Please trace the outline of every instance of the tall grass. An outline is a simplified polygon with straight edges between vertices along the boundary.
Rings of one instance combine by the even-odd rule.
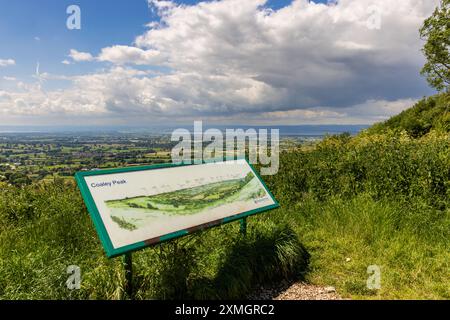
[[[110,260],[106,258],[78,191],[73,183],[56,181],[50,184],[34,185],[21,188],[11,187],[2,188],[0,198],[0,299],[121,299],[125,298],[144,299],[220,299],[243,298],[259,284],[273,282],[282,279],[296,279],[302,276],[307,265],[308,255],[300,243],[296,234],[288,224],[268,220],[252,219],[246,238],[240,235],[238,223],[226,225],[133,254],[134,266],[134,292],[132,297],[126,296],[124,289],[125,285],[124,272],[121,257]],[[65,283],[69,276],[66,271],[71,264],[81,267],[82,277],[81,290],[69,290]]]
[[[450,268],[450,139],[447,133],[432,132],[420,139],[413,139],[405,133],[370,134],[364,133],[354,139],[346,135],[330,137],[318,145],[314,151],[285,153],[281,157],[281,172],[276,176],[269,178],[267,183],[281,202],[286,215],[296,217],[296,229],[301,235],[301,240],[312,255],[309,278],[312,282],[335,285],[343,295],[355,298],[450,298],[448,275]],[[368,265],[379,265],[382,271],[382,288],[378,290],[369,290],[366,285]]]
[[[394,201],[386,200],[375,201],[369,194],[360,194],[350,200],[345,200],[338,197],[332,197],[325,201],[307,199],[286,211],[286,215],[298,215],[297,229],[304,244],[311,255],[310,272],[306,279],[315,283],[335,286],[343,297],[389,299],[429,299],[450,298],[448,275],[450,268],[450,253],[449,249],[450,223],[449,214],[431,207],[424,203],[414,202],[408,205]],[[381,268],[381,290],[368,290],[366,283],[368,276],[367,267],[375,264]]]

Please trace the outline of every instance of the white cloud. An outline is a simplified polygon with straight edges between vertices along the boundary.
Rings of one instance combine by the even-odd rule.
[[[252,121],[254,122],[268,124],[318,124],[322,123],[333,124],[370,124],[386,120],[390,117],[397,114],[414,105],[418,101],[415,99],[400,99],[395,101],[377,100],[369,100],[361,104],[343,108],[323,107],[317,107],[305,109],[296,109],[285,111],[280,111],[266,112],[256,116]]]
[[[350,41],[337,41],[335,44],[337,47],[346,50],[372,50],[375,48],[374,47],[368,44],[358,43]]]
[[[163,0],[148,0],[148,3],[150,7],[156,9],[156,11],[160,14],[164,13],[166,11],[174,8],[177,6],[173,1]]]
[[[70,65],[72,63],[68,60],[66,59],[61,62],[61,63],[66,65]]]
[[[71,78],[72,86],[66,89],[40,93],[38,88],[32,86],[19,92],[4,92],[0,102],[0,112],[32,113],[41,114],[55,113],[128,119],[147,120],[212,119],[218,121],[238,120],[242,123],[254,120],[294,123],[309,122],[367,123],[382,119],[412,104],[416,98],[429,93],[424,80],[418,75],[424,59],[420,51],[422,44],[418,36],[418,30],[424,19],[431,14],[439,0],[399,0],[394,3],[390,0],[340,0],[338,4],[326,5],[300,0],[278,10],[271,10],[264,6],[266,0],[228,0],[205,2],[194,5],[179,5],[169,1],[152,0],[148,3],[160,16],[160,22],[150,22],[148,31],[137,37],[133,46],[113,45],[103,49],[97,57],[89,53],[71,50],[70,57],[75,61],[103,61],[115,64],[109,69]],[[157,74],[135,70],[123,65],[145,65],[169,68],[170,72]],[[371,28],[369,22],[375,12],[367,9],[375,5],[379,14],[379,28]]]
[[[408,108],[412,107],[419,99],[413,99],[409,98],[407,99],[401,99],[393,101],[382,100],[378,100],[372,99],[364,102],[364,103],[341,109],[344,114],[349,117],[354,117],[362,119],[366,119],[366,123],[376,122],[385,120],[394,115],[398,114]]]
[[[117,45],[111,47],[103,48],[97,59],[100,61],[106,61],[111,62],[115,64],[121,65],[125,64],[148,65],[156,64],[162,61],[159,58],[159,52],[155,50],[143,50],[139,48],[129,46]]]
[[[78,62],[90,61],[94,60],[94,58],[90,53],[84,52],[80,52],[74,49],[71,49],[70,52],[69,57]]]
[[[194,71],[207,78],[212,74],[219,74],[233,78],[245,78],[260,82],[279,92],[281,96],[277,106],[281,109],[325,105],[342,106],[361,103],[374,97],[384,97],[391,100],[406,97],[415,91],[420,95],[425,87],[424,82],[417,74],[424,60],[420,52],[421,42],[418,36],[418,30],[425,17],[431,13],[438,1],[420,0],[404,0],[393,3],[389,0],[341,0],[338,5],[315,4],[304,0],[294,1],[291,5],[276,11],[264,9],[265,0],[229,0],[225,1],[203,3],[193,6],[158,5],[160,1],[150,1],[159,11],[163,21],[136,40],[136,44],[143,48],[157,50],[166,58],[171,68],[180,72]],[[380,31],[366,27],[373,12],[366,9],[375,4],[380,14]]]
[[[0,67],[12,66],[16,64],[15,60],[11,59],[0,59]]]
[[[71,124],[77,117],[84,123],[96,123],[97,119],[108,119],[108,123],[139,124],[161,122],[193,121],[200,118],[209,121],[269,124],[312,124],[316,123],[339,124],[365,124],[381,121],[413,105],[416,101],[412,99],[406,99],[393,101],[379,100],[370,100],[360,104],[344,108],[322,107],[300,108],[283,111],[277,110],[258,112],[261,105],[275,103],[280,98],[270,88],[258,87],[258,83],[246,83],[246,79],[211,79],[217,87],[206,88],[202,91],[198,90],[199,84],[194,81],[191,74],[172,76],[153,76],[148,72],[120,67],[116,67],[107,72],[71,77],[61,77],[44,74],[46,80],[62,78],[71,81],[74,85],[69,89],[46,92],[37,84],[19,83],[20,92],[0,92],[0,112],[5,118],[12,115],[27,116],[45,116],[58,117]],[[202,102],[207,98],[215,108],[214,112]],[[221,87],[226,89],[219,95],[210,94]],[[189,97],[189,100],[180,100],[179,97]],[[180,86],[184,83],[189,83],[193,86]],[[248,97],[253,97],[254,102]],[[241,95],[236,94],[240,90]]]

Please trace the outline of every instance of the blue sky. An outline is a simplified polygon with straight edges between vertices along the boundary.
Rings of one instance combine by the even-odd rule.
[[[72,74],[85,72],[92,69],[92,65],[81,65],[71,68],[60,63],[67,55],[71,48],[76,48],[80,51],[95,52],[114,43],[128,45],[132,44],[136,36],[142,34],[146,29],[145,25],[152,21],[159,21],[159,17],[150,10],[146,0],[93,0],[37,0],[24,0],[18,1],[0,0],[0,40],[7,45],[2,45],[0,49],[1,57],[13,56],[18,64],[14,75],[26,77],[35,71],[37,61],[41,63],[41,68],[47,72]],[[66,25],[66,8],[73,4],[78,5],[82,10],[82,30],[67,30]],[[292,0],[271,0],[267,2],[267,7],[278,9],[290,4]],[[191,5],[200,2],[193,0],[176,1],[178,2]],[[317,3],[326,3],[326,0],[316,0]]]
[[[269,0],[261,7],[262,0],[221,0],[218,5],[206,2],[186,0],[173,2],[170,9],[156,10],[158,0],[151,7],[146,0],[58,0],[20,1],[0,0],[0,61],[14,60],[14,65],[0,66],[0,111],[8,123],[44,123],[76,117],[94,119],[95,123],[123,120],[126,125],[140,112],[152,119],[171,119],[175,121],[200,117],[220,122],[242,121],[243,116],[248,122],[269,123],[335,123],[339,122],[370,123],[383,119],[416,101],[419,97],[433,93],[418,73],[423,62],[417,31],[423,18],[431,12],[437,0],[401,0],[396,7],[386,0],[375,1],[383,24],[375,30],[363,26],[370,17],[371,0],[345,0],[328,7],[303,0]],[[66,25],[66,7],[74,4],[81,8],[81,30],[67,30]],[[107,79],[120,78],[134,83],[129,88],[117,87],[119,82],[111,84]],[[89,54],[92,58],[83,60],[68,56],[72,50]],[[45,79],[38,83],[35,74],[37,62]],[[154,30],[146,26],[152,22],[163,22]],[[263,8],[271,8],[275,14],[263,14]],[[99,97],[90,87],[98,84]],[[151,70],[164,74],[156,79]],[[85,101],[76,101],[76,95],[86,97]],[[209,24],[219,22],[221,27],[214,28]],[[110,93],[122,90],[116,97]],[[414,12],[407,18],[405,12]],[[188,88],[180,83],[190,83]],[[110,51],[102,55],[104,48]],[[135,57],[142,58],[138,64]]]
[[[133,42],[135,36],[145,31],[145,25],[151,19],[157,18],[151,13],[145,0],[120,1],[100,0],[86,0],[82,1],[62,0],[16,1],[0,0],[0,39],[8,46],[3,46],[0,50],[2,56],[14,56],[18,66],[16,70],[18,76],[26,76],[34,72],[38,60],[43,70],[54,73],[64,72],[65,73],[84,72],[92,66],[79,65],[74,68],[68,68],[60,63],[67,55],[71,48],[77,48],[82,51],[96,51],[113,43],[129,44]],[[78,4],[82,10],[82,30],[67,30],[66,25],[66,8],[72,4]],[[35,40],[36,36],[41,40]]]

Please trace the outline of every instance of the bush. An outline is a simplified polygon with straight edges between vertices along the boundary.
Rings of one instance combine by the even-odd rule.
[[[309,151],[298,151],[283,153],[280,158],[280,171],[276,176],[268,177],[266,181],[282,204],[296,203],[307,197],[313,197],[319,200],[325,200],[333,196],[341,196],[345,198],[350,198],[362,192],[366,192],[372,195],[374,199],[388,198],[403,201],[414,198],[420,198],[431,206],[443,210],[447,207],[450,194],[450,140],[448,134],[434,131],[420,139],[412,139],[405,133],[374,134],[364,133],[350,140],[346,137],[338,136],[329,137],[317,145],[316,149]]]

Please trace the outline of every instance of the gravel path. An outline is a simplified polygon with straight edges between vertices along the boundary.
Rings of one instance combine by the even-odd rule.
[[[337,293],[334,287],[325,287],[317,286],[299,282],[299,283],[290,284],[283,283],[276,287],[266,288],[261,287],[253,294],[249,296],[249,299],[254,300],[340,300],[342,299]]]
[[[294,284],[285,291],[274,298],[274,300],[341,300],[340,296],[336,292],[335,287],[323,287],[317,286],[301,283]]]

